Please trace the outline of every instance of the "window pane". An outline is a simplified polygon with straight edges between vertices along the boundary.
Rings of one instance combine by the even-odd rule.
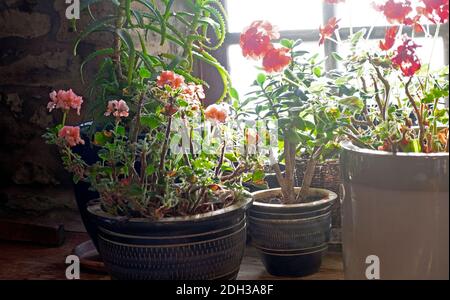
[[[244,95],[253,90],[251,84],[255,81],[257,75],[263,71],[256,68],[261,67],[261,62],[248,59],[243,57],[241,49],[239,45],[231,45],[228,49],[228,56],[230,71],[231,76],[234,88],[236,88],[240,95],[241,99],[245,99]],[[305,42],[300,46],[302,50],[308,51],[312,54],[319,50],[320,50],[320,55],[324,57],[323,47],[319,48],[317,43],[309,43]]]
[[[242,32],[242,30],[256,20],[267,20],[279,27],[280,30],[317,29],[323,23],[322,10],[322,0],[234,0],[227,0],[227,9],[229,13],[229,32]]]
[[[385,16],[380,12],[376,11],[373,7],[374,0],[347,0],[345,4],[341,4],[337,5],[336,14],[338,19],[341,19],[340,23],[339,23],[341,27],[347,27],[370,26],[374,25],[377,26],[388,25]]]
[[[443,38],[438,38],[435,45],[433,50],[433,40],[424,38],[415,38],[416,43],[422,47],[417,48],[417,54],[421,61],[423,65],[431,63],[430,65],[431,69],[438,69],[442,68],[445,64],[444,47],[444,42]]]

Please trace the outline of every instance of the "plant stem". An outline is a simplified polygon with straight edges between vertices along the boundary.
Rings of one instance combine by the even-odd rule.
[[[295,157],[296,147],[285,137],[284,151],[285,155],[286,168],[284,193],[283,193],[286,198],[282,199],[288,204],[292,204],[295,203],[295,194],[294,183],[295,161]]]
[[[226,147],[226,140],[224,140],[220,156],[218,164],[215,171],[215,177],[218,177],[224,160],[225,151]]]
[[[62,124],[61,124],[63,128],[65,126],[67,118],[67,114],[68,115],[67,111],[64,111],[63,115]]]
[[[169,116],[168,118],[168,122],[166,130],[165,137],[161,154],[159,169],[159,172],[162,177],[163,175],[163,174],[166,157],[168,150],[168,146],[170,138],[171,127],[172,123],[172,116]]]
[[[409,101],[413,108],[415,112],[418,121],[419,127],[419,136],[421,148],[421,151],[424,152],[425,150],[424,140],[425,134],[425,130],[423,122],[422,114],[409,90],[409,87],[412,81],[412,76],[408,81],[405,86],[405,92]]]

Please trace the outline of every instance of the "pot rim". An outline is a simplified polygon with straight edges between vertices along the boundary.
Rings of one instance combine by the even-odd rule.
[[[253,202],[253,206],[257,207],[276,208],[312,208],[329,204],[331,205],[339,196],[335,193],[326,189],[316,188],[310,188],[310,190],[320,194],[322,194],[326,197],[323,199],[307,203],[287,204],[274,204],[259,202],[258,203],[257,198],[262,197],[263,194],[277,192],[278,194],[281,193],[281,188],[273,188],[275,189],[270,189],[259,191],[252,193],[254,201]],[[302,187],[294,187],[295,191],[300,191]]]
[[[381,157],[399,157],[412,158],[416,157],[421,158],[442,158],[449,157],[449,152],[429,153],[430,154],[424,153],[408,153],[400,152],[396,153],[384,151],[376,150],[372,150],[359,147],[355,145],[350,141],[347,140],[340,143],[341,147],[346,150],[351,152],[360,153],[368,155],[373,155]]]
[[[94,216],[108,219],[120,222],[125,221],[133,223],[144,223],[167,224],[174,224],[191,221],[198,222],[196,221],[201,221],[217,216],[230,213],[237,210],[242,209],[246,210],[250,206],[253,201],[253,197],[245,197],[245,199],[225,208],[206,213],[193,215],[192,216],[164,218],[159,220],[153,220],[145,218],[130,218],[115,216],[109,214],[102,210],[100,206],[99,199],[91,201],[91,203],[88,203],[87,208],[88,212]]]

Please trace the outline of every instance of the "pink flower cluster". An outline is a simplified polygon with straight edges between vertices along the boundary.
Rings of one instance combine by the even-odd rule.
[[[157,78],[157,84],[158,88],[163,89],[169,87],[173,90],[177,90],[177,95],[187,102],[191,111],[198,111],[201,106],[201,101],[205,99],[206,95],[204,89],[202,85],[198,85],[194,83],[186,83],[183,76],[179,75],[172,71],[163,71]],[[179,109],[175,103],[167,103],[164,108],[163,113],[166,115],[171,116],[178,112]]]
[[[85,145],[85,141],[80,137],[80,128],[78,127],[68,126],[64,126],[63,128],[59,130],[58,135],[58,137],[64,139],[70,147],[74,147],[79,144]]]
[[[118,119],[129,116],[129,108],[127,104],[124,100],[114,100],[108,102],[107,109],[104,116],[108,116],[112,115]]]
[[[228,108],[223,104],[213,104],[208,107],[205,111],[205,117],[209,120],[218,123],[225,123],[228,117]]]
[[[80,115],[81,106],[83,102],[83,98],[77,95],[71,89],[67,91],[61,90],[57,91],[59,92],[53,91],[50,95],[50,101],[47,106],[50,112],[55,109],[61,109],[66,112],[70,110],[71,108],[77,110],[77,114]]]

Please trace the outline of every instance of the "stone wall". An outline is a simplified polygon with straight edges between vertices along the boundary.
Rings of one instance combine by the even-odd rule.
[[[5,0],[0,2],[0,130],[1,134],[0,147],[0,216],[4,215],[30,219],[62,221],[76,214],[76,208],[71,187],[70,177],[62,168],[55,148],[44,144],[41,136],[47,127],[55,122],[54,115],[48,113],[46,107],[49,92],[55,89],[73,88],[76,92],[82,94],[84,90],[79,74],[80,63],[89,52],[110,41],[109,35],[99,35],[80,45],[80,55],[76,57],[72,55],[73,43],[78,34],[72,28],[65,16],[66,5],[64,0]],[[110,9],[106,7],[95,7],[94,12],[100,14]],[[88,21],[88,16],[82,16],[79,27]],[[88,68],[87,72],[92,73],[92,69]],[[69,120],[74,123],[80,120]]]
[[[48,95],[52,90],[72,88],[76,93],[83,96],[87,87],[81,83],[79,70],[81,63],[93,50],[111,46],[112,36],[107,33],[95,33],[79,45],[78,56],[73,57],[73,45],[79,33],[91,20],[87,13],[82,14],[75,31],[71,23],[65,16],[67,5],[64,0],[0,0],[0,129],[0,217],[34,220],[40,223],[64,222],[77,231],[81,228],[72,189],[71,177],[63,169],[55,147],[46,145],[41,137],[46,128],[56,123],[59,117],[56,113],[51,114],[47,112]],[[113,13],[111,4],[97,4],[92,6],[92,14],[99,17]],[[158,38],[154,35],[147,46],[153,53],[170,51],[168,46],[160,47]],[[95,62],[85,67],[85,79],[95,73]],[[68,122],[73,124],[83,121],[72,114]],[[87,107],[91,99],[83,98]],[[183,5],[183,1],[177,1],[177,5]]]

